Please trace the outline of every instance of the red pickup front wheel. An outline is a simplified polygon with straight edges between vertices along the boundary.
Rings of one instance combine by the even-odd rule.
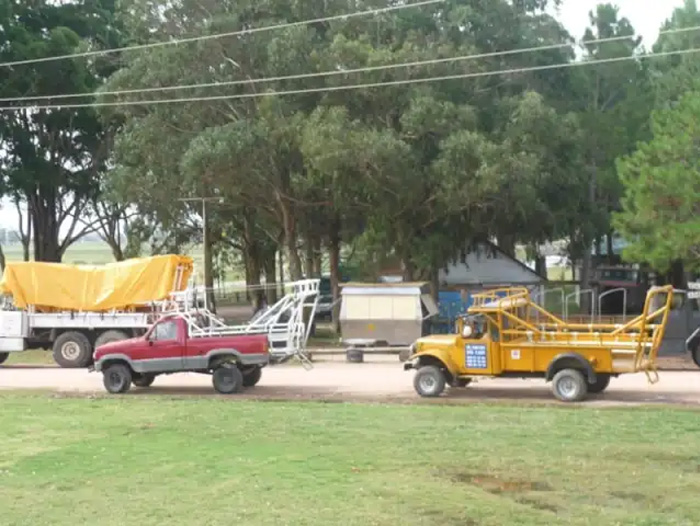
[[[130,368],[123,364],[113,364],[104,369],[103,374],[103,383],[107,391],[113,394],[125,393],[129,390],[132,380],[132,376]]]
[[[216,368],[213,373],[212,378],[213,385],[216,391],[222,394],[232,394],[240,392],[243,388],[243,375],[236,365],[231,363],[223,363]]]

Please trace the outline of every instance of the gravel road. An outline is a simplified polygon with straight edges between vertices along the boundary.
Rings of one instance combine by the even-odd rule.
[[[465,389],[447,391],[445,395],[435,400],[420,399],[413,390],[412,383],[413,372],[405,372],[395,357],[391,360],[374,359],[369,363],[351,364],[340,361],[318,362],[308,371],[295,364],[265,368],[259,385],[229,399],[360,401],[403,403],[464,403],[503,400],[518,400],[533,403],[555,403],[548,384],[541,380],[495,379],[482,379]],[[660,372],[661,381],[651,386],[643,374],[627,375],[612,380],[610,387],[604,394],[592,396],[584,404],[595,406],[658,404],[700,405],[700,371]],[[43,367],[0,366],[0,390],[41,390],[88,395],[104,393],[101,374],[86,371]],[[158,377],[153,386],[146,389],[133,388],[126,397],[146,394],[172,396],[204,396],[219,397],[213,390],[210,377],[190,372]]]

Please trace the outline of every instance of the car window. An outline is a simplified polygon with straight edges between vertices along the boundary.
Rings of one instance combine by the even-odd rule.
[[[177,339],[177,326],[176,321],[172,320],[159,323],[155,328],[154,338],[153,339],[158,341],[169,340],[173,340]]]

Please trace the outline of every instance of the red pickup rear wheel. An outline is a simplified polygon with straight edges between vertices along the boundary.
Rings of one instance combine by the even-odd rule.
[[[240,392],[243,388],[244,380],[243,375],[235,364],[226,362],[219,365],[214,371],[212,377],[213,385],[216,391],[222,394],[232,394]]]
[[[138,375],[137,375],[132,378],[132,382],[134,386],[139,387],[145,388],[151,386],[155,379],[155,374],[151,373],[143,373]]]
[[[244,387],[252,387],[256,385],[260,381],[262,372],[262,368],[257,366],[248,370],[243,373],[243,383]]]

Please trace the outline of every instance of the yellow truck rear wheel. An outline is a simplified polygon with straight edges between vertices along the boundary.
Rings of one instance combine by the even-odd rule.
[[[575,369],[563,369],[556,373],[552,381],[552,390],[555,397],[561,401],[566,402],[577,402],[583,400],[586,396],[588,392],[588,383],[583,373]]]
[[[609,385],[611,377],[607,374],[597,374],[595,383],[588,383],[588,392],[593,393],[602,393]]]

